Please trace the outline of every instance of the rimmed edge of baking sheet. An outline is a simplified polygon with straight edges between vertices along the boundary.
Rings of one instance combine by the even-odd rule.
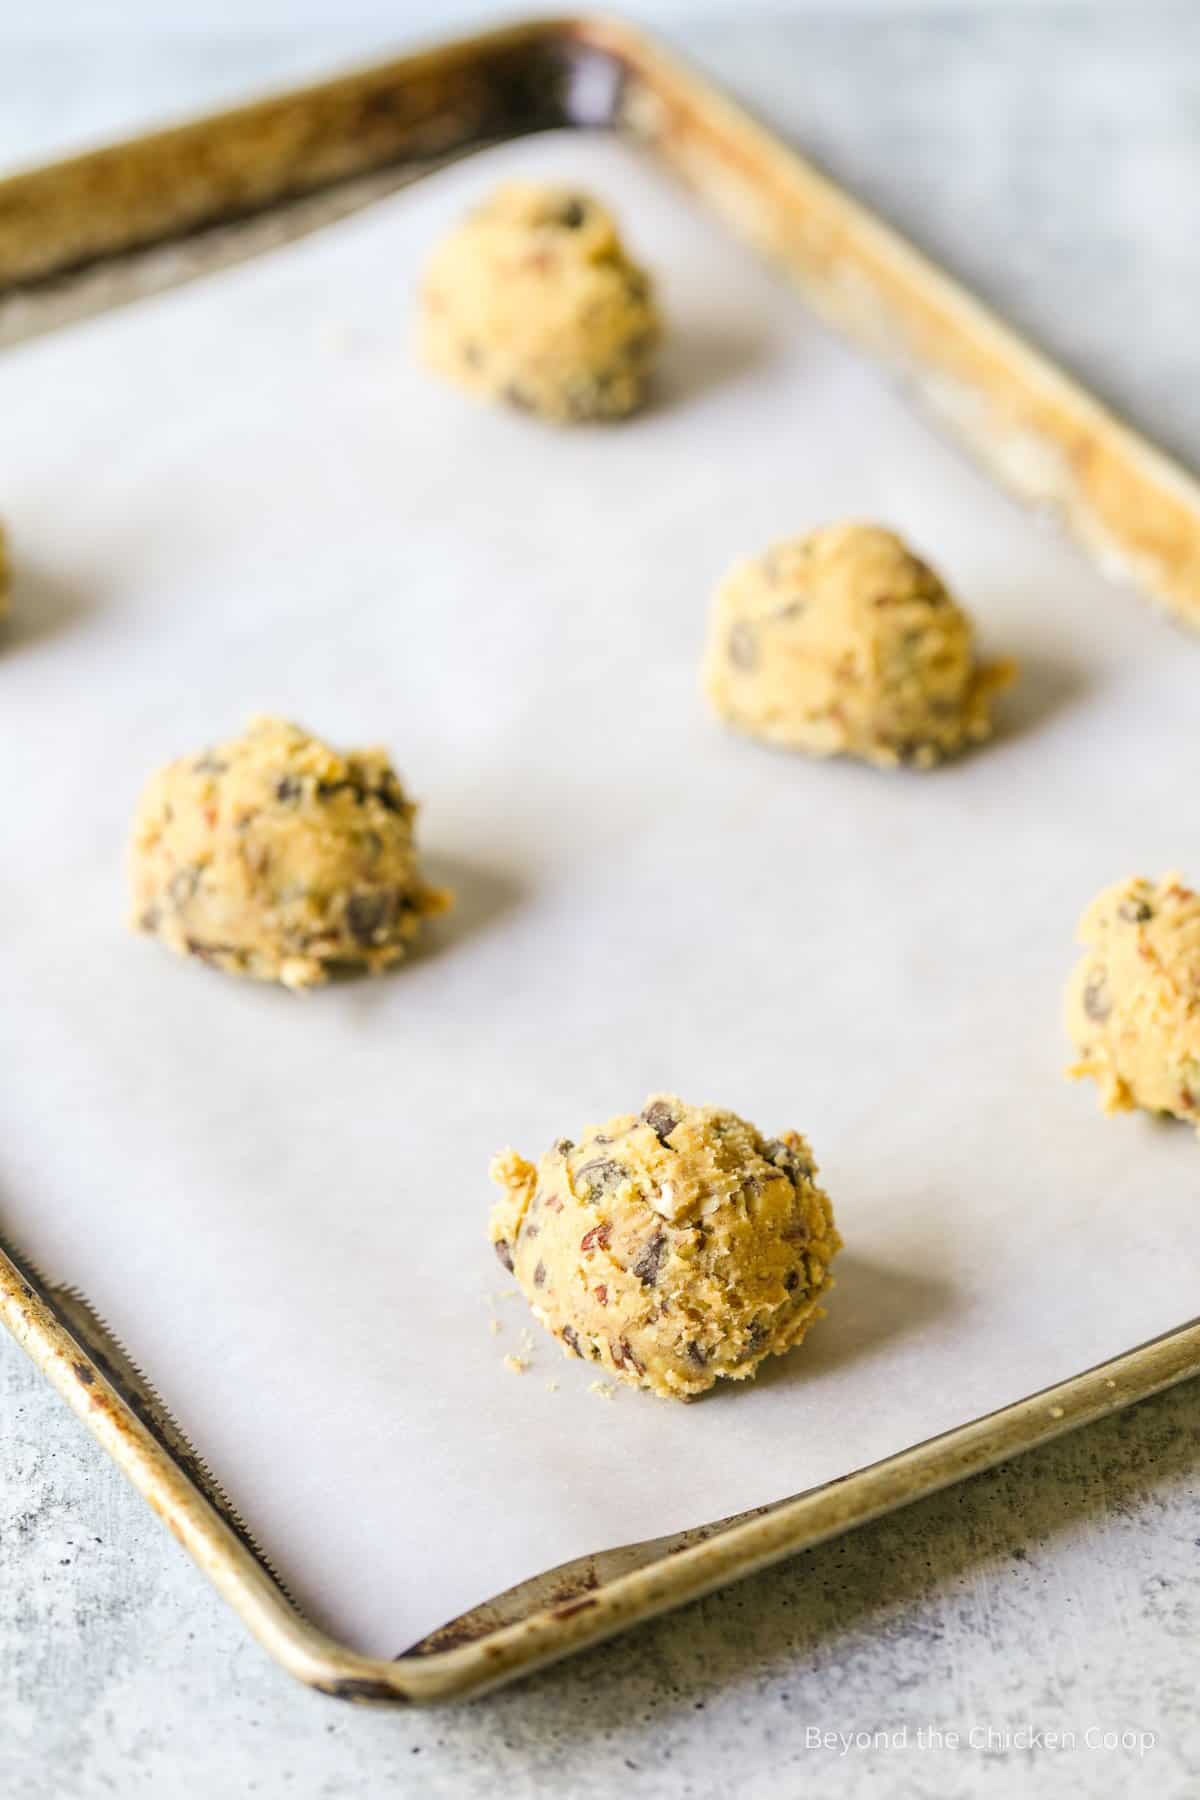
[[[299,1680],[334,1697],[360,1702],[429,1704],[479,1694],[899,1508],[1200,1373],[1200,1322],[1193,1322],[1057,1385],[833,1482],[742,1517],[554,1569],[464,1615],[393,1660],[364,1656],[338,1643],[305,1620],[186,1448],[129,1367],[87,1345],[72,1295],[56,1289],[16,1253],[0,1253],[0,1319],[272,1657]]]
[[[1200,487],[1185,471],[1121,423],[901,239],[728,100],[642,35],[612,20],[571,18],[530,23],[459,42],[0,182],[0,343],[109,307],[156,285],[135,267],[142,252],[203,233],[196,248],[157,277],[161,287],[315,227],[466,151],[529,132],[559,126],[615,128],[644,145],[700,192],[738,235],[781,264],[821,316],[894,366],[1003,484],[1055,512],[1091,555],[1190,623],[1200,623]],[[697,1530],[577,1560],[482,1604],[391,1661],[357,1654],[305,1621],[208,1469],[136,1366],[75,1293],[54,1286],[14,1248],[0,1252],[0,1318],[272,1656],[302,1682],[342,1699],[423,1704],[474,1694],[557,1659],[1200,1373],[1200,1323],[1190,1323],[1058,1385],[817,1489]]]

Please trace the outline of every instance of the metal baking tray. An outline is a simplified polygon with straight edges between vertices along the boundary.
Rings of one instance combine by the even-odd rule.
[[[1003,484],[1055,514],[1089,552],[1187,623],[1200,621],[1200,489],[1187,473],[1127,428],[875,218],[713,88],[642,35],[606,19],[559,19],[496,31],[0,182],[0,343],[12,342],[233,261],[324,224],[463,154],[533,132],[561,127],[618,132],[684,179],[742,239],[783,267],[818,314],[886,361]],[[299,1680],[342,1699],[419,1704],[475,1694],[858,1525],[1200,1372],[1200,1323],[1186,1325],[1083,1374],[822,1487],[694,1530],[579,1559],[535,1578],[464,1614],[392,1660],[362,1655],[334,1641],[302,1617],[218,1484],[143,1375],[78,1294],[51,1284],[15,1244],[0,1250],[0,1311],[6,1325],[270,1653]]]

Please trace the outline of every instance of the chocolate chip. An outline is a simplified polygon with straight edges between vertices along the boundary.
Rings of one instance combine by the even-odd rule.
[[[398,814],[404,814],[407,809],[407,801],[398,779],[391,770],[384,770],[377,787],[368,791],[388,810]]]
[[[378,890],[354,893],[349,898],[346,908],[346,922],[351,933],[359,943],[370,944],[382,932],[394,925],[399,907],[399,896],[394,889],[386,888]]]
[[[790,1293],[796,1290],[800,1283],[801,1278],[798,1270],[790,1270],[784,1280],[784,1286],[786,1291]]]
[[[535,1267],[533,1274],[533,1285],[540,1288],[544,1285],[546,1277],[546,1271],[544,1263],[539,1260]]]
[[[748,1348],[750,1353],[754,1353],[761,1349],[766,1342],[769,1335],[768,1327],[764,1322],[756,1320],[751,1325],[748,1338]]]
[[[508,1272],[512,1273],[514,1267],[510,1248],[506,1240],[502,1238],[496,1240],[494,1244],[495,1252],[499,1261]]]
[[[566,1137],[561,1137],[554,1142],[551,1152],[565,1158],[575,1147],[573,1140]]]
[[[703,1369],[708,1361],[708,1355],[705,1349],[695,1340],[689,1340],[685,1347],[688,1359],[699,1369]]]
[[[593,1159],[581,1166],[575,1173],[575,1180],[586,1185],[590,1197],[615,1191],[630,1177],[624,1166],[612,1159],[603,1157]]]
[[[570,197],[556,215],[555,222],[570,230],[580,229],[587,216],[587,204],[576,197]]]
[[[643,1285],[652,1287],[656,1284],[664,1255],[667,1249],[667,1242],[665,1236],[659,1233],[644,1245],[632,1267],[632,1272]]]
[[[794,1186],[802,1180],[811,1179],[814,1169],[811,1160],[780,1139],[766,1141],[763,1147],[762,1154],[764,1158],[786,1175]]]
[[[343,792],[349,792],[358,804],[364,800],[367,791],[362,781],[352,775],[335,781],[322,780],[317,783],[316,792],[318,799],[325,801]]]
[[[1153,909],[1148,903],[1140,899],[1132,899],[1122,902],[1118,909],[1118,915],[1123,921],[1131,923],[1145,923],[1153,917]]]
[[[657,1100],[645,1108],[641,1115],[642,1121],[651,1127],[661,1142],[665,1144],[668,1137],[678,1124],[678,1120],[664,1101]]]
[[[736,668],[747,671],[751,670],[756,666],[758,659],[758,650],[756,634],[750,626],[744,622],[739,621],[731,628],[727,642],[727,652],[729,660]]]
[[[1102,968],[1090,972],[1084,987],[1082,999],[1083,1009],[1087,1017],[1097,1023],[1104,1023],[1111,1014],[1111,998],[1108,990],[1106,973]]]
[[[561,1334],[563,1342],[579,1357],[583,1354],[577,1332],[571,1325],[564,1325]]]
[[[275,788],[275,797],[281,804],[293,804],[299,801],[303,792],[303,784],[300,778],[289,774],[282,777],[277,781]]]
[[[744,1178],[742,1184],[744,1191],[751,1196],[756,1196],[762,1193],[777,1177],[777,1171],[766,1175],[755,1170]]]

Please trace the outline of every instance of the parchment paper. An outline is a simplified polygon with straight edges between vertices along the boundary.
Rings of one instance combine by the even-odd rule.
[[[1199,650],[996,493],[694,206],[624,148],[551,138],[475,159],[303,244],[12,353],[0,369],[0,500],[18,550],[17,612],[0,654],[3,874],[0,890],[0,1211],[13,1234],[58,1277],[81,1285],[151,1374],[313,1615],[360,1647],[391,1653],[462,1608],[561,1559],[708,1520],[827,1480],[1147,1339],[1195,1314],[1197,1145],[1187,1129],[1098,1116],[1091,1091],[1067,1086],[1059,1004],[1078,913],[1095,888],[1128,872],[1200,867],[1195,801]],[[525,1376],[504,1367],[529,1319],[485,1242],[488,1155],[508,1141],[531,1153],[661,1086],[811,1135],[847,1242],[828,1321],[758,1382],[682,1408],[625,1390],[607,1403],[541,1333]],[[161,761],[236,731],[256,709],[280,710],[341,744],[386,742],[417,795],[429,864],[460,896],[423,955],[390,978],[297,998],[178,961],[122,929],[124,836],[142,778]],[[731,558],[843,514],[890,520],[931,557],[978,615],[986,645],[1025,664],[995,745],[939,773],[891,775],[775,754],[724,733],[704,712],[695,683],[710,591]],[[628,426],[566,432],[479,410],[414,367],[408,345],[416,273],[429,242],[495,177],[519,171],[583,181],[610,196],[659,279],[673,333],[658,406]]]

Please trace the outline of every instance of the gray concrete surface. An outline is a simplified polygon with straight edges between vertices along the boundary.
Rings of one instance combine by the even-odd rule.
[[[354,1712],[296,1688],[268,1662],[13,1345],[0,1342],[0,1797],[319,1795],[358,1800],[381,1793],[699,1796],[1098,1796],[1152,1793],[1173,1800],[1200,1793],[1193,1648],[1200,1625],[1200,1393],[1191,1385],[465,1710],[413,1715]],[[1194,464],[1200,464],[1200,233],[1200,10],[1189,4],[1003,6],[988,1],[721,10],[661,0],[624,9],[665,21],[672,37]],[[23,162],[333,65],[501,8],[296,0],[203,0],[169,15],[146,0],[105,7],[52,0],[0,13],[0,164]]]

